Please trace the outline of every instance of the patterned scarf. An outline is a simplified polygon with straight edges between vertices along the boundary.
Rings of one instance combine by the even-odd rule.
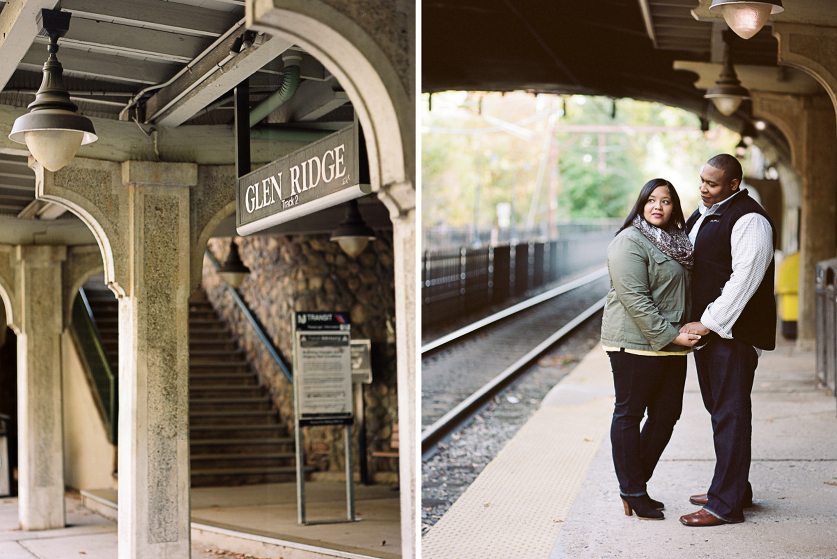
[[[649,223],[638,214],[631,223],[662,252],[675,260],[688,269],[692,269],[694,261],[692,244],[684,231],[672,227],[673,234],[657,227]]]

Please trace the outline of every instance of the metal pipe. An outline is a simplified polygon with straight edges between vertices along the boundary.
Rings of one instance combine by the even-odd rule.
[[[265,118],[275,110],[282,105],[294,95],[298,87],[300,80],[300,69],[301,55],[295,52],[282,54],[282,59],[285,64],[283,82],[279,90],[267,98],[250,112],[250,126],[252,127]]]

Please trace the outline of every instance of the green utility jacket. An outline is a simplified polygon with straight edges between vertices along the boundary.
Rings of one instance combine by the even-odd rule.
[[[601,338],[602,344],[607,346],[650,351],[687,352],[688,348],[670,343],[679,335],[679,330],[689,315],[690,272],[675,260],[664,254],[637,229],[632,225],[618,234],[608,246],[607,259],[611,286],[607,296],[603,318]]]

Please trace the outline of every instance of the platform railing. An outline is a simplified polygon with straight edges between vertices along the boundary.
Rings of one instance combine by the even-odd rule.
[[[422,256],[422,323],[426,325],[441,322],[524,294],[529,291],[595,266],[605,264],[607,247],[616,229],[610,229],[543,242],[527,242],[471,248],[463,248],[424,252]]]
[[[289,382],[293,383],[293,376],[291,371],[282,357],[279,349],[275,346],[270,338],[266,333],[261,323],[238,293],[236,289],[231,286],[221,278],[227,290],[230,294],[239,309],[253,328],[256,334],[262,342],[266,350],[282,371]],[[220,266],[217,260],[208,249],[204,252],[212,264],[216,272],[219,270]]]
[[[110,443],[117,445],[118,435],[118,379],[111,367],[95,322],[95,319],[84,289],[80,288],[72,309],[72,329],[81,357],[85,364],[93,385],[99,409],[108,430]]]

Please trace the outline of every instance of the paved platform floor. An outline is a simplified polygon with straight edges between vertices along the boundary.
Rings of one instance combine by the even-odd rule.
[[[690,494],[705,492],[711,480],[714,464],[710,419],[702,404],[691,356],[682,416],[649,486],[649,495],[667,504],[664,521],[646,521],[624,515],[611,459],[608,431],[613,399],[609,360],[598,346],[547,397],[539,410],[422,541],[422,558],[514,557],[519,559],[709,557],[798,559],[837,558],[837,402],[815,382],[813,353],[798,352],[785,343],[774,352],[766,352],[760,360],[753,393],[753,459],[751,469],[755,506],[746,510],[746,523],[708,528],[689,528],[680,524],[679,517],[699,509],[687,501]],[[582,467],[582,474],[565,475]]]
[[[394,559],[401,556],[399,492],[388,486],[356,486],[355,512],[359,522],[302,526],[297,523],[296,483],[253,485],[252,487],[192,488],[192,559],[211,557],[222,559],[229,555],[216,555],[215,550],[234,552],[229,557],[251,556],[261,558],[305,559],[338,557],[348,559]],[[116,490],[99,490],[86,493],[84,507],[80,494],[67,494],[67,527],[60,530],[25,532],[20,530],[16,498],[0,499],[0,558],[5,559],[113,559],[117,558]],[[345,483],[309,482],[306,486],[309,521],[346,518]]]

